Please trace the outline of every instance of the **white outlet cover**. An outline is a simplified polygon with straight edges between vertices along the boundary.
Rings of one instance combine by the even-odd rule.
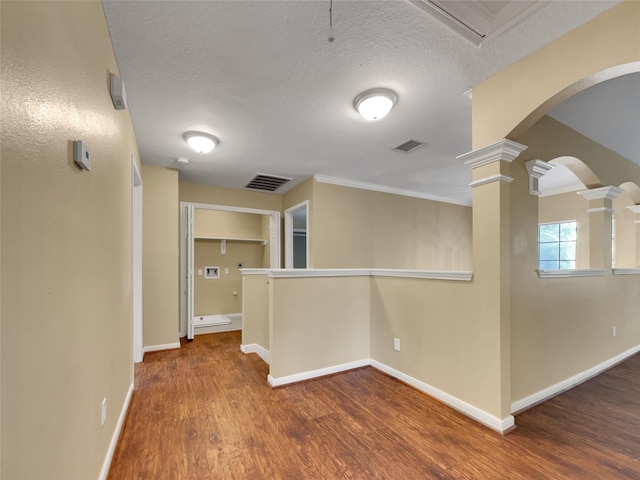
[[[101,409],[101,425],[105,425],[104,424],[106,420],[107,412],[107,399],[106,397],[102,400]]]

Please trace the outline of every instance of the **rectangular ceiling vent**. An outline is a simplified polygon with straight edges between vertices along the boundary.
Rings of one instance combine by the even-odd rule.
[[[414,140],[408,140],[402,144],[395,147],[391,150],[407,153],[411,152],[417,149],[421,146],[425,144],[424,143]]]
[[[275,191],[283,185],[292,180],[292,178],[282,177],[258,173],[245,185],[245,188],[255,189],[257,190],[273,192]]]

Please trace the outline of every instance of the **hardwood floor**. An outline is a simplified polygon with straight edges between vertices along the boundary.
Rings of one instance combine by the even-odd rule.
[[[239,350],[240,331],[199,336],[179,350],[145,354],[145,362],[136,366],[136,387],[108,477],[112,480],[245,479],[600,479],[640,479],[640,354],[596,378],[517,417],[517,430],[506,436],[499,435],[425,395],[370,367],[272,390],[266,382],[268,367],[256,354],[243,355]]]

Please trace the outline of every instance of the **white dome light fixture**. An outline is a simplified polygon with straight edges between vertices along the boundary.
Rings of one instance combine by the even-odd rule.
[[[182,136],[192,149],[197,152],[203,154],[211,152],[218,144],[219,140],[215,137],[211,135],[205,133],[193,131],[189,131]]]
[[[397,102],[397,95],[391,90],[383,88],[374,88],[366,91],[358,95],[354,100],[354,107],[365,119],[373,121],[381,119],[387,115]]]

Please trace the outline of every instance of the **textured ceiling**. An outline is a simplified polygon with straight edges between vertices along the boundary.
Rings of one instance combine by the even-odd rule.
[[[429,15],[403,1],[333,1],[334,42],[329,43],[329,1],[103,1],[104,7],[144,164],[175,167],[177,157],[188,157],[191,164],[180,169],[180,180],[240,188],[257,172],[295,178],[280,191],[290,188],[314,173],[392,187],[460,203],[471,204],[470,171],[455,157],[471,149],[471,101],[462,94],[476,84],[613,6],[616,2],[550,1],[502,35],[475,47]],[[397,93],[400,101],[387,117],[377,122],[366,122],[351,106],[356,94],[373,87],[389,87]],[[219,137],[220,145],[211,154],[199,155],[189,149],[181,134],[196,129]],[[408,155],[390,150],[411,138],[427,144]]]

